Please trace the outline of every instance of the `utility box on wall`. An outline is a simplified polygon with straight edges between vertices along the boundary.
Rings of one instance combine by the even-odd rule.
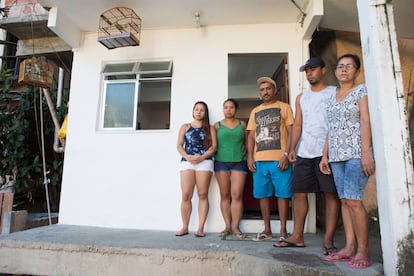
[[[47,62],[47,60],[43,57],[34,57],[32,58],[23,60],[20,64],[19,76],[18,81],[20,83],[50,88],[52,87],[53,79],[53,65]]]

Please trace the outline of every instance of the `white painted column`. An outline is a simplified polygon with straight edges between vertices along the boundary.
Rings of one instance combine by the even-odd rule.
[[[302,52],[301,57],[300,64],[304,64],[309,57],[309,44],[312,40],[312,36],[320,22],[324,14],[324,9],[323,0],[313,0],[308,3],[305,17],[303,22],[302,47]],[[317,229],[316,224],[316,195],[313,193],[308,193],[308,199],[309,207],[307,216],[305,222],[304,229],[304,233],[316,233]],[[301,76],[300,88],[300,92],[302,92],[309,88],[309,84],[304,73],[300,72]],[[292,108],[296,113],[294,102],[298,93],[295,93],[292,99]]]
[[[413,172],[410,145],[406,119],[401,70],[391,0],[357,0],[362,49],[365,69],[365,78],[368,90],[369,107],[371,119],[373,142],[376,167],[376,175],[380,226],[385,275],[397,275],[409,271],[401,271],[401,265],[413,261],[406,258],[413,255],[412,246],[403,246],[412,243],[408,237],[413,230]]]

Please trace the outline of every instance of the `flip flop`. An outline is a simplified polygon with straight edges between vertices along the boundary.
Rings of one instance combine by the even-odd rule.
[[[289,233],[285,233],[287,234],[280,235],[279,242],[282,238],[285,239],[286,239],[290,237],[292,235]]]
[[[196,231],[198,232],[195,232],[194,236],[197,237],[201,237],[201,238],[206,236],[204,232],[200,231]]]
[[[325,261],[332,262],[347,262],[351,261],[352,257],[341,253],[337,253],[335,252],[325,257]]]
[[[295,247],[302,248],[307,246],[303,244],[299,244],[289,241],[286,239],[282,237],[281,237],[278,242],[277,242],[272,246],[279,248],[291,247]],[[282,245],[283,242],[286,245]]]
[[[246,237],[246,235],[240,232],[238,233],[234,233],[235,236],[240,240],[244,240]]]
[[[225,237],[231,234],[231,231],[229,230],[224,230],[219,233],[219,237]]]
[[[176,232],[175,236],[180,236],[178,237],[184,236],[190,234],[188,233],[190,232],[181,230],[177,232]]]
[[[363,257],[361,258],[352,258],[348,264],[349,267],[352,268],[360,269],[364,269],[370,266],[371,266],[372,262],[369,257]]]
[[[329,247],[327,246],[323,246],[322,251],[323,255],[327,256],[337,252],[337,248],[334,246]]]
[[[258,241],[271,240],[273,238],[271,234],[270,235],[265,233],[258,233],[255,238],[251,239],[254,241]]]

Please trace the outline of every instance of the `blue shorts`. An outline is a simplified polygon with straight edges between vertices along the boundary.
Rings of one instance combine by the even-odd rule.
[[[362,200],[365,188],[368,180],[368,176],[366,176],[362,168],[361,159],[350,159],[350,160],[338,162],[331,162],[330,164],[339,198],[341,199]]]
[[[238,162],[223,162],[215,160],[214,163],[214,171],[217,172],[221,171],[226,172],[237,171],[246,173],[248,172],[247,161],[245,160]]]
[[[278,168],[279,161],[255,161],[256,170],[253,174],[253,196],[258,199],[263,198],[270,197],[274,195],[280,198],[291,198],[292,196],[291,188],[292,174],[292,167],[291,163],[286,170],[282,171]]]

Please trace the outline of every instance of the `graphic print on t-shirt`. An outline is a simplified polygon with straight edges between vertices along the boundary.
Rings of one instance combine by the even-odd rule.
[[[256,128],[256,151],[272,150],[281,149],[280,138],[280,128],[281,114],[280,116],[281,108],[269,108],[256,112],[255,116]]]

